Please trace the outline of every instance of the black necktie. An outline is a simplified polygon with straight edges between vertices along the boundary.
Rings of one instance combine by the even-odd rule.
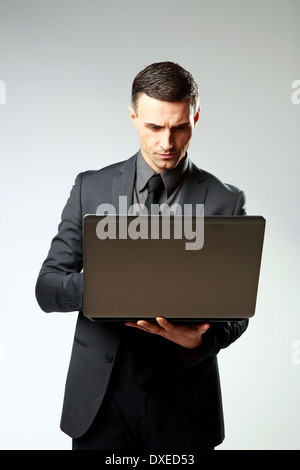
[[[153,354],[150,349],[153,344],[153,341],[147,344],[148,336],[144,337],[139,332],[133,331],[132,337],[129,330],[127,333],[127,338],[125,344],[128,363],[128,372],[141,384],[150,379],[154,373],[158,371],[158,361]],[[148,195],[145,204],[149,214],[156,212],[152,206],[150,205],[159,204],[159,198],[164,188],[164,184],[160,174],[154,174],[149,180],[147,185],[148,191]],[[159,210],[158,208],[157,214],[159,214]],[[164,353],[160,356],[163,357]],[[147,335],[151,335],[148,332]]]
[[[149,179],[148,184],[148,195],[145,204],[149,214],[153,211],[152,210],[151,205],[155,204],[159,204],[159,199],[161,194],[164,189],[164,184],[160,174],[155,174]]]

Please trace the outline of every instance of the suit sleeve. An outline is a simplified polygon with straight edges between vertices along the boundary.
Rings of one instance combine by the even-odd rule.
[[[246,215],[246,200],[245,193],[242,191],[240,191],[238,195],[237,201],[233,215]]]
[[[186,349],[182,349],[182,367],[184,368],[196,365],[209,357],[217,355],[221,349],[227,348],[231,344],[237,340],[246,330],[250,321],[247,319],[242,321],[230,322],[212,322],[208,331],[203,336],[203,344],[198,348],[190,350]],[[229,189],[233,190],[236,195],[236,198],[232,215],[241,216],[246,215],[246,197],[244,192],[235,187],[230,185],[226,185]]]
[[[230,322],[215,322],[210,324],[210,328],[203,336],[203,343],[200,347],[189,350],[187,349],[182,349],[182,368],[184,369],[191,366],[194,366],[208,358],[217,355],[221,349],[225,349],[238,339],[246,330],[248,326],[249,320],[247,319],[242,321]]]
[[[81,201],[81,186],[82,176],[80,173],[77,177],[66,205],[63,211],[57,234],[52,241],[48,255],[41,268],[36,285],[36,297],[41,309],[47,312],[66,312],[82,310],[83,282],[82,266],[83,254],[82,216]]]

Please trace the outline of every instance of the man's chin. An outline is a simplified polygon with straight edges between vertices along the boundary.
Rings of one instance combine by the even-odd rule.
[[[169,158],[162,158],[156,159],[155,164],[156,166],[162,170],[171,169],[176,167],[180,160],[178,157],[173,157]]]
[[[157,172],[161,172],[166,170],[175,168],[182,158],[178,158],[178,155],[167,156],[165,157],[160,157],[160,155],[156,154],[154,158],[153,154],[152,156],[148,155],[144,157],[146,161],[153,170]]]
[[[160,168],[163,168],[163,170],[168,170],[169,168],[169,170],[173,169],[178,165],[179,161],[180,160],[174,160],[170,161],[170,160],[167,162],[162,162],[162,165],[161,163]]]

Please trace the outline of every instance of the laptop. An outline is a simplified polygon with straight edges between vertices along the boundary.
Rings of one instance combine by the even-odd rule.
[[[162,316],[171,321],[189,322],[222,321],[236,321],[252,317],[255,313],[265,229],[265,219],[261,216],[169,216],[85,215],[84,220],[84,253],[83,272],[84,280],[83,303],[83,314],[90,319],[106,321],[136,321],[142,319],[153,321],[158,316]]]

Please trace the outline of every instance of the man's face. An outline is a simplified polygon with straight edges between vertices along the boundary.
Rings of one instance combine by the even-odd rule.
[[[159,173],[167,169],[175,168],[178,163],[184,158],[188,149],[195,125],[199,118],[200,108],[195,115],[190,104],[190,99],[178,102],[169,102],[158,100],[143,94],[139,98],[136,113],[130,105],[130,117],[138,133],[141,147],[141,152],[144,158],[149,165],[155,172]]]

